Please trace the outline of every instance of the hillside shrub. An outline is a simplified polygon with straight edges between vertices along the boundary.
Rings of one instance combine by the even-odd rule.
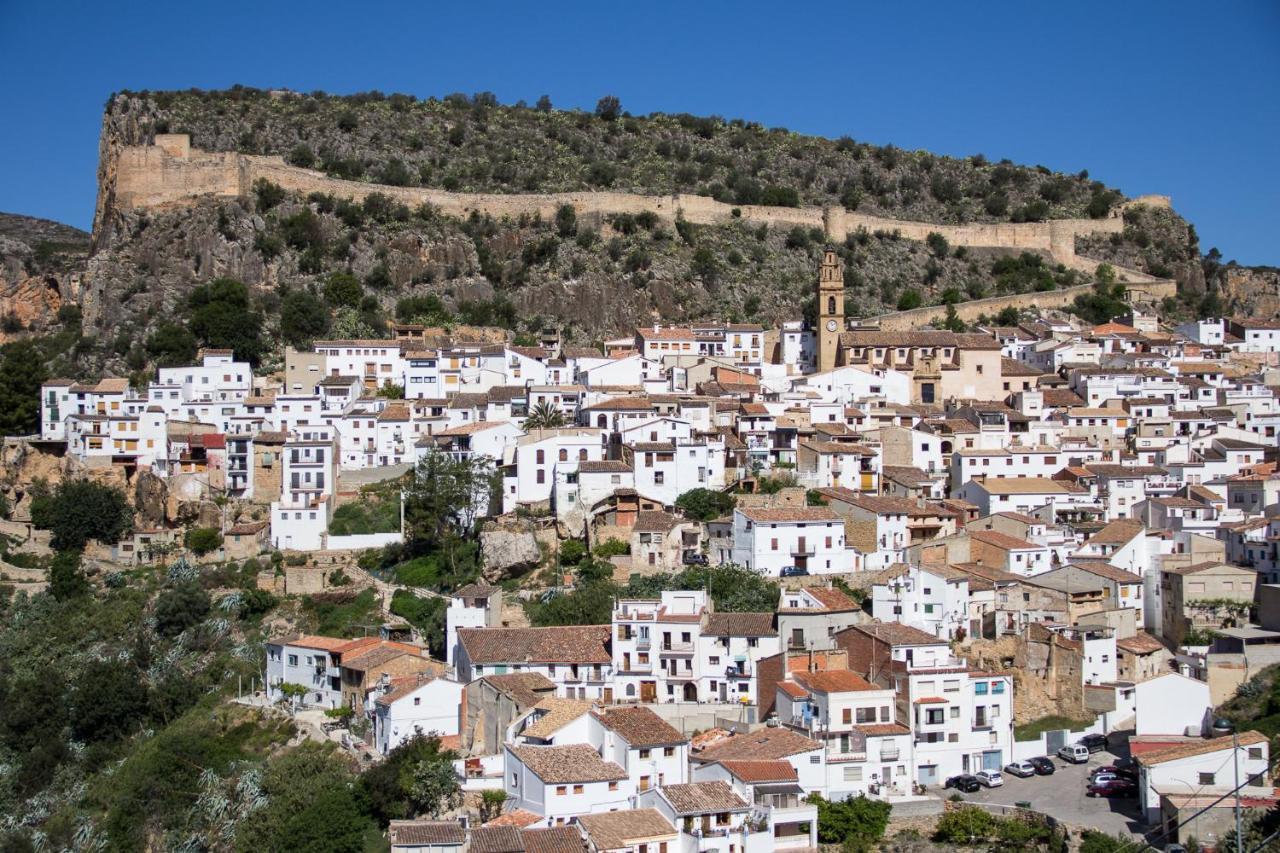
[[[217,528],[209,527],[199,527],[187,531],[184,538],[185,546],[198,556],[212,552],[221,546],[223,541],[223,536]]]
[[[51,492],[41,482],[33,485],[30,511],[33,526],[52,531],[51,544],[55,549],[82,549],[89,539],[95,539],[106,544],[115,544],[132,527],[132,512],[124,493],[113,487],[87,480],[65,480]]]

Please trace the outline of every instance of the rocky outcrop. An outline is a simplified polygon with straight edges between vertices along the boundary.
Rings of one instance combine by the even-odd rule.
[[[520,575],[536,567],[541,561],[542,556],[532,524],[524,522],[493,523],[481,531],[480,541],[483,563],[483,574],[486,580],[493,582]]]

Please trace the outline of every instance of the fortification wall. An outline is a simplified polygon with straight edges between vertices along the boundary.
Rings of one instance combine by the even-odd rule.
[[[103,171],[114,179],[114,186],[99,189],[119,209],[146,208],[192,203],[201,196],[248,196],[255,181],[265,179],[291,190],[304,193],[319,192],[359,200],[376,191],[413,207],[426,202],[448,215],[464,218],[475,212],[499,219],[536,214],[550,219],[561,205],[572,205],[581,216],[650,212],[669,222],[681,217],[694,224],[718,224],[735,218],[789,228],[796,226],[821,229],[829,239],[840,241],[857,230],[895,232],[904,238],[921,241],[935,231],[954,245],[1042,251],[1074,268],[1094,265],[1075,256],[1075,239],[1077,235],[1121,232],[1124,222],[1118,217],[1099,220],[1057,220],[1039,223],[988,223],[949,225],[877,217],[830,207],[789,208],[751,205],[735,206],[697,195],[644,195],[620,192],[589,192],[532,194],[461,193],[430,188],[386,186],[331,178],[319,172],[290,166],[279,157],[206,152],[191,148],[185,134],[158,135],[154,146],[124,147],[117,154],[116,168]]]
[[[967,323],[975,322],[981,316],[993,317],[1003,309],[1011,307],[1019,310],[1036,309],[1042,310],[1061,309],[1073,304],[1077,296],[1089,293],[1093,288],[1092,283],[1059,290],[989,297],[955,305],[957,318]],[[884,331],[902,331],[924,327],[936,320],[940,321],[946,317],[946,306],[930,306],[892,313],[873,318]],[[1157,303],[1164,298],[1176,296],[1176,281],[1153,279],[1148,276],[1146,281],[1130,281],[1125,283],[1131,301]]]

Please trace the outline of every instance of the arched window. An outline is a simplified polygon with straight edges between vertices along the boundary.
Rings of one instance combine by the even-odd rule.
[[[833,296],[828,296],[827,311],[826,313],[831,314],[836,314],[836,298]]]
[[[588,457],[588,453],[585,448],[581,448],[579,451],[578,457],[580,461],[587,461]]]
[[[635,685],[633,684],[627,684],[625,690],[626,696],[630,698],[635,696],[636,692]]]

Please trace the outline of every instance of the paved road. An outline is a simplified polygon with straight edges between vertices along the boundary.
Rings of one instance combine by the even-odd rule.
[[[1108,833],[1141,834],[1145,826],[1138,820],[1137,798],[1086,797],[1087,776],[1091,768],[1111,763],[1119,756],[1105,751],[1091,755],[1089,764],[1069,764],[1053,756],[1057,770],[1053,775],[1021,778],[1004,773],[1005,785],[992,789],[984,788],[975,793],[961,795],[967,800],[1013,805],[1020,801],[1029,801],[1034,810],[1041,811],[1069,824],[1082,827],[1093,827]]]

